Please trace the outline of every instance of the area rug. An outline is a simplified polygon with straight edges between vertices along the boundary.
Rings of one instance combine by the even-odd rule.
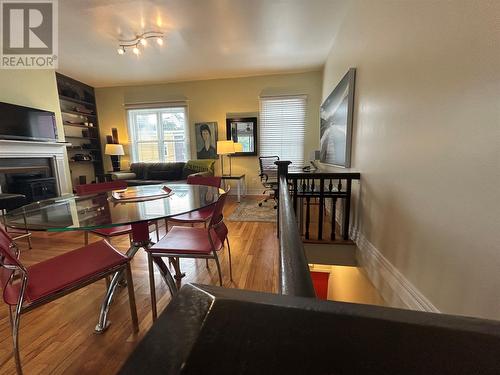
[[[239,203],[234,211],[226,220],[229,221],[264,222],[276,222],[277,211],[273,208],[275,203],[274,200],[270,200],[259,207],[257,201],[253,200],[251,201],[243,201]]]

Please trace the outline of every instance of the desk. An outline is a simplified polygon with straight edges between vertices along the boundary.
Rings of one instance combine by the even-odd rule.
[[[246,185],[245,174],[234,174],[232,175],[225,175],[221,176],[221,177],[224,182],[224,186],[226,186],[226,181],[230,181],[234,180],[237,181],[237,202],[239,203],[241,200],[241,195],[246,196],[247,190]]]
[[[10,212],[5,216],[6,224],[11,227],[26,227],[32,230],[42,230],[51,232],[89,230],[126,225],[132,225],[132,244],[126,253],[128,257],[132,258],[140,248],[149,248],[153,243],[149,236],[148,222],[163,219],[201,209],[216,202],[222,190],[206,186],[182,184],[170,184],[173,194],[167,197],[158,199],[124,203],[113,201],[110,192],[99,193],[81,196],[67,196],[54,198],[29,204]],[[95,330],[100,333],[108,327],[107,314],[120,277],[113,277],[102,305],[98,323]],[[172,294],[177,293],[177,287],[168,268],[160,258],[155,258],[155,262]],[[163,185],[145,185],[127,188],[136,191],[142,195],[154,195]],[[174,267],[178,272],[178,264],[174,263]]]

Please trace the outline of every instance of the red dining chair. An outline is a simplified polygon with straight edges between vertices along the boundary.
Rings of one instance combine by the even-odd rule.
[[[220,285],[222,286],[222,274],[217,252],[224,248],[224,242],[227,242],[230,276],[232,282],[232,271],[230,247],[228,237],[228,230],[223,220],[223,209],[226,199],[228,191],[220,195],[217,201],[214,205],[208,228],[198,227],[175,226],[157,243],[146,250],[148,254],[148,261],[153,319],[157,317],[155,286],[153,264],[154,258],[161,258],[165,257],[174,258],[197,258],[214,259],[216,263],[217,267]]]
[[[57,299],[104,278],[122,271],[126,272],[130,309],[134,331],[138,333],[138,321],[135,302],[134,290],[130,267],[129,258],[118,251],[105,241],[100,241],[63,254],[27,267],[23,266],[19,259],[19,251],[9,235],[0,227],[0,283],[3,289],[3,300],[9,307],[10,319],[12,331],[14,355],[17,373],[22,375],[18,338],[20,319],[21,315],[47,303]]]
[[[122,190],[127,188],[127,184],[125,181],[118,180],[103,183],[87,184],[77,185],[76,188],[77,195],[86,195],[100,193],[115,190]],[[116,236],[128,235],[131,242],[131,237],[132,229],[131,225],[122,225],[114,227],[90,230],[91,231],[85,231],[84,236],[84,241],[85,245],[89,245],[89,233],[96,235],[109,241]],[[157,221],[151,221],[148,225],[155,225],[155,229],[157,240],[159,240],[159,230]]]
[[[209,219],[211,218],[213,210],[213,205],[211,205],[188,213],[182,214],[165,219],[165,229],[167,233],[169,229],[169,222],[178,223],[185,223],[193,225],[199,223],[203,223],[205,227]],[[222,178],[218,176],[208,176],[190,175],[187,179],[187,184],[194,185],[210,186],[211,187],[220,188],[222,180]],[[180,263],[178,258],[177,261],[177,265],[180,271]],[[208,268],[208,258],[206,261],[206,265]]]
[[[185,223],[195,224],[198,223],[202,223],[206,225],[207,221],[211,218],[213,210],[213,205],[212,205],[184,214],[179,215],[166,219],[166,231],[168,231],[168,222]],[[217,176],[188,176],[187,180],[187,184],[193,185],[212,186],[210,187],[220,188],[221,184],[222,178]]]

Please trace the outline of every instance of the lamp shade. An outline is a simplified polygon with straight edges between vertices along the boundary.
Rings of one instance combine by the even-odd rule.
[[[235,151],[234,142],[230,140],[228,141],[217,141],[217,154],[222,155],[227,154],[231,154],[235,153]]]
[[[108,155],[119,155],[117,156],[125,155],[124,149],[122,145],[120,144],[106,144],[105,147],[105,154]]]
[[[243,152],[243,144],[241,143],[234,143],[234,151],[237,152]]]

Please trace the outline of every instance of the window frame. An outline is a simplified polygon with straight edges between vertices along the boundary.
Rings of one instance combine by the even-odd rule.
[[[263,105],[265,101],[282,101],[296,99],[303,100],[303,107],[304,113],[302,133],[301,143],[302,153],[300,158],[294,158],[296,159],[294,164],[298,165],[302,168],[306,159],[305,152],[305,148],[306,144],[305,140],[308,117],[308,96],[305,94],[299,94],[295,95],[285,95],[263,96],[259,97],[259,122],[260,126],[259,135],[259,145],[258,156],[278,156],[282,160],[291,159],[288,157],[283,158],[283,149],[281,144],[279,150],[274,151],[269,154],[262,154],[262,146],[266,144],[266,141],[264,140],[265,128],[266,119],[263,110]],[[281,134],[285,134],[283,123],[280,123],[281,129]]]
[[[175,145],[175,140],[173,141],[166,140],[162,122],[162,111],[175,108],[183,109],[185,118],[184,123],[184,141],[186,160],[176,160],[173,162],[179,162],[191,160],[190,129],[188,115],[188,107],[186,103],[176,103],[174,104],[142,105],[130,105],[126,106],[126,117],[128,132],[128,137],[130,148],[131,163],[142,162],[139,158],[139,149],[138,144],[143,143],[155,143],[158,150],[159,160],[153,162],[161,162],[159,163],[170,162],[166,160],[168,148],[166,146],[166,142],[170,142]],[[156,121],[157,127],[155,140],[147,140],[139,141],[137,132],[138,128],[136,120],[132,117],[136,116],[133,111],[144,111],[145,114],[148,111],[156,115]]]

